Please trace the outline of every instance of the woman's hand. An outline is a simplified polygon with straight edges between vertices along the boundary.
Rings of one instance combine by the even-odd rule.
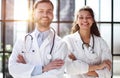
[[[111,61],[107,60],[104,60],[99,66],[100,69],[107,68],[109,69],[107,70],[111,70],[112,66],[112,65]]]
[[[111,70],[112,67],[110,66],[112,65],[111,61],[107,60],[104,60],[101,64],[97,65],[93,65],[89,66],[89,71],[92,71],[101,70],[105,68],[108,68],[108,70]]]
[[[99,77],[98,76],[98,74],[94,71],[90,71],[86,74],[89,76]]]

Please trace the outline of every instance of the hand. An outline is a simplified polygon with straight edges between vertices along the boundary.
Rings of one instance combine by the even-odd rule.
[[[105,67],[109,69],[107,70],[111,70],[112,66],[112,64],[110,60],[106,60],[102,62],[106,64]]]
[[[57,59],[51,62],[45,66],[43,68],[43,72],[46,72],[50,70],[55,69],[61,68],[64,64],[64,61],[60,59]]]
[[[76,58],[74,54],[72,52],[68,57],[74,61],[75,59],[76,61]]]
[[[17,62],[20,63],[26,64],[26,61],[25,61],[23,56],[20,54],[17,56]]]
[[[112,66],[110,65],[112,65],[111,61],[107,60],[104,60],[100,65],[100,69],[107,68],[109,69],[107,70],[111,70]]]
[[[90,71],[86,74],[89,76],[99,77],[98,76],[98,74],[94,71]]]
[[[104,60],[101,64],[97,65],[93,65],[89,66],[89,71],[101,70],[105,68],[108,68],[108,70],[111,70],[112,67],[110,66],[112,65],[111,61],[107,60]]]

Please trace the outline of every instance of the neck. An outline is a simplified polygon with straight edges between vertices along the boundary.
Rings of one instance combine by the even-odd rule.
[[[41,32],[42,32],[46,31],[50,29],[50,26],[41,26],[37,24],[36,23],[37,29]]]
[[[83,41],[83,42],[88,43],[90,42],[90,31],[79,30],[79,33]]]

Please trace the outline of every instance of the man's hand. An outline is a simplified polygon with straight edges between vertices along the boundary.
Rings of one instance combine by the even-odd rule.
[[[24,58],[20,53],[17,57],[17,62],[20,63],[26,64],[26,62]]]
[[[64,64],[64,61],[60,59],[57,59],[49,63],[45,66],[43,68],[43,72],[46,72],[50,70],[55,69],[61,68]]]

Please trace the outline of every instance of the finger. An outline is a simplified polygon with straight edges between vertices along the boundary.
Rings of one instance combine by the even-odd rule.
[[[50,67],[52,68],[50,69],[57,69],[62,67],[62,65],[55,65]]]
[[[56,61],[58,62],[53,62],[49,64],[49,67],[55,68],[60,66],[60,67],[64,65],[64,62],[62,61]]]
[[[49,63],[49,64],[45,66],[47,72],[48,71],[53,69],[57,69],[62,67],[63,65],[63,63],[53,62]]]
[[[109,62],[107,63],[111,71],[112,66],[111,62]]]
[[[22,55],[18,55],[18,59],[20,63],[21,61],[21,63],[26,64],[26,61],[25,61],[23,56]]]
[[[110,60],[106,60],[105,63],[107,64],[107,68],[111,69],[112,65],[111,61]]]
[[[21,62],[21,56],[19,55],[18,54],[17,61]]]
[[[108,70],[111,70],[111,68],[107,63],[106,68],[108,68]]]
[[[76,57],[72,54],[73,55],[69,55],[68,57],[73,60],[76,60]]]
[[[64,64],[64,62],[57,62],[59,63],[55,63],[55,65],[59,66],[63,66]]]
[[[111,66],[112,62],[108,60],[107,63],[108,64]]]
[[[21,60],[23,59],[23,56],[22,55],[18,55],[18,59]]]
[[[58,59],[57,59],[52,62],[53,63],[64,63],[64,60]]]
[[[16,61],[19,63],[21,63],[21,61],[19,60]]]

